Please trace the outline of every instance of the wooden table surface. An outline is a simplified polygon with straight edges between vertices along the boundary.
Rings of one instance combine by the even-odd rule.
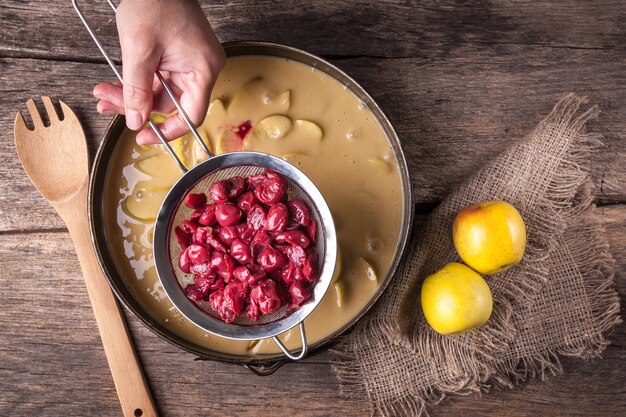
[[[617,264],[616,281],[624,306],[626,287],[626,4],[622,1],[479,1],[469,2],[431,1],[281,1],[205,0],[203,7],[221,41],[257,39],[289,44],[325,57],[354,77],[376,99],[395,126],[408,156],[419,222],[454,186],[527,132],[547,113],[563,93],[571,91],[586,95],[604,111],[589,129],[605,134],[604,145],[593,157],[595,196]],[[69,235],[62,222],[31,185],[17,161],[12,136],[14,115],[29,97],[47,95],[66,101],[78,113],[86,130],[92,156],[110,118],[97,115],[91,89],[99,81],[112,79],[112,74],[81,25],[68,0],[29,1],[3,0],[0,6],[0,306],[0,416],[103,416],[122,415]],[[151,333],[126,311],[129,325],[158,407],[163,416],[368,416],[368,400],[350,401],[340,399],[327,352],[297,364],[289,364],[270,377],[260,378],[241,367],[197,360]],[[564,374],[542,382],[534,381],[512,390],[447,401],[432,410],[432,416],[626,416],[626,325],[616,327],[601,360],[587,362],[563,358]],[[97,0],[90,15],[105,44],[116,45],[115,23],[104,0]]]

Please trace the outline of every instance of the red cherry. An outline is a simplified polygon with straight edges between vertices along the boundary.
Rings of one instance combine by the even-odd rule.
[[[185,204],[189,207],[195,210],[199,210],[203,208],[207,201],[207,196],[203,193],[193,194],[195,193],[190,193],[187,198]]]
[[[258,303],[253,302],[249,302],[246,312],[247,317],[251,319],[252,320],[257,321],[259,318],[261,314],[258,304]]]
[[[188,247],[182,251],[179,256],[178,264],[181,271],[185,273],[189,273],[192,265],[193,264],[189,257],[189,247]]]
[[[224,288],[221,288],[211,293],[209,297],[209,301],[211,306],[220,316],[225,323],[229,323],[233,322],[236,318],[236,314],[229,308],[225,306]]]
[[[219,226],[213,230],[216,231],[218,239],[227,247],[231,247],[233,242],[238,236],[237,230],[235,226],[227,227],[219,227]]]
[[[301,267],[303,266],[306,259],[306,255],[304,250],[302,247],[295,245],[290,245],[287,249],[287,256],[296,266]]]
[[[193,235],[193,243],[206,244],[207,242],[207,237],[212,234],[211,233],[211,229],[210,229],[206,227],[198,227]]]
[[[234,261],[230,256],[216,251],[217,252],[213,252],[210,262],[211,268],[217,275],[223,278],[225,282],[228,282],[232,276],[232,272],[234,271],[236,265]]]
[[[246,186],[244,178],[240,177],[241,176],[237,176],[231,178],[227,180],[229,185],[229,198],[234,198],[240,195],[244,191]]]
[[[288,243],[292,245],[296,245],[305,248],[309,246],[310,242],[306,235],[301,231],[296,230],[292,231],[287,231],[279,233],[276,235],[275,239],[277,243]]]
[[[252,259],[250,249],[246,242],[240,238],[236,238],[232,243],[230,249],[230,254],[235,260],[241,264],[245,264],[249,263]]]
[[[235,280],[228,283],[228,285],[224,289],[224,297],[223,304],[222,308],[230,310],[236,315],[238,315],[243,311],[244,303],[245,299],[247,295],[247,284]]]
[[[257,198],[263,203],[270,205],[276,204],[285,197],[287,190],[287,184],[283,178],[271,171],[266,171],[266,177],[254,191]]]
[[[211,279],[215,277],[215,274],[211,271],[209,262],[203,262],[205,263],[195,264],[190,267],[190,272],[195,275],[196,281],[201,278],[206,279]]]
[[[210,204],[205,206],[203,210],[198,219],[199,223],[205,226],[215,226],[216,222],[216,218],[215,213],[216,205]]]
[[[195,232],[199,225],[195,220],[184,220],[182,221],[181,222],[180,227],[184,232],[192,234],[195,233]]]
[[[215,291],[223,288],[225,285],[224,281],[222,277],[216,276],[214,279],[212,284],[211,285],[210,291]]]
[[[224,203],[228,201],[229,191],[229,185],[227,181],[224,180],[215,182],[211,185],[209,191],[209,195],[212,201],[217,204],[220,203]]]
[[[236,204],[238,208],[240,208],[244,213],[248,213],[253,206],[259,203],[259,202],[255,195],[253,191],[246,191],[238,197]]]
[[[289,209],[289,214],[299,225],[306,226],[311,222],[311,216],[308,208],[304,202],[298,199],[293,199],[287,202],[287,206]]]
[[[232,275],[233,272],[237,265],[234,259],[230,256],[226,254],[224,256],[224,262],[228,276],[229,280]]]
[[[317,225],[315,221],[312,220],[305,226],[304,227],[310,240],[314,245],[316,242]]]
[[[199,264],[210,261],[210,251],[206,246],[198,244],[191,244],[186,250],[190,261],[194,264]]]
[[[263,230],[258,230],[255,234],[250,243],[250,248],[252,256],[256,257],[263,249],[271,244],[273,239],[267,232]]]
[[[302,274],[305,279],[309,282],[313,282],[315,279],[318,272],[318,256],[314,253],[309,253],[307,257],[302,268]]]
[[[197,286],[204,294],[206,296],[208,294],[215,279],[215,274],[205,274],[203,275],[198,275],[194,277],[194,282]],[[208,264],[200,264],[205,266]]]
[[[249,285],[252,285],[258,282],[266,276],[264,271],[260,270],[261,274],[257,269],[255,264],[254,266],[239,266],[234,269],[233,273],[233,277]]]
[[[192,234],[190,233],[184,232],[180,226],[176,226],[175,228],[175,232],[177,240],[180,246],[183,250],[187,248],[191,243],[192,239]]]
[[[287,224],[289,211],[286,205],[281,203],[278,203],[269,208],[266,219],[267,230],[276,232],[280,232],[284,230]]]
[[[300,281],[295,281],[290,288],[290,292],[292,300],[292,305],[301,305],[305,301],[312,295],[312,291],[310,286]]]
[[[240,220],[242,216],[242,211],[235,206],[229,203],[224,203],[222,204],[218,204],[215,210],[215,214],[217,222],[222,226],[233,226],[237,224]]]
[[[216,250],[220,252],[225,253],[228,251],[225,245],[217,238],[211,234],[206,235],[206,243],[207,243]]]
[[[250,272],[254,277],[256,281],[259,281],[267,276],[266,272],[258,265],[256,264],[252,264],[248,266],[248,268]]]
[[[188,298],[193,301],[196,302],[202,301],[208,293],[208,288],[202,288],[193,282],[192,284],[187,285],[183,291]]]
[[[248,214],[247,223],[252,229],[256,231],[265,228],[266,224],[266,215],[265,211],[261,205],[258,204],[251,208]]]
[[[281,268],[287,264],[287,258],[279,251],[270,246],[268,246],[260,252],[257,258],[257,263],[267,272],[271,272]]]
[[[289,286],[293,283],[295,279],[296,267],[291,261],[287,265],[282,268],[281,275],[281,280],[288,286]]]
[[[249,243],[251,239],[254,234],[254,229],[251,227],[246,223],[241,223],[235,226],[239,238],[243,240],[248,243]]]
[[[248,183],[251,188],[254,189],[258,188],[263,182],[266,178],[265,174],[264,173],[262,174],[258,174],[249,176],[248,179]]]
[[[280,287],[272,279],[267,279],[253,288],[250,293],[250,302],[257,305],[261,313],[266,314],[271,314],[279,310],[283,304],[284,296]]]

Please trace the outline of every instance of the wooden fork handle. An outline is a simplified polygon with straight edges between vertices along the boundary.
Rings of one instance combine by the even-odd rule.
[[[157,417],[157,412],[146,381],[136,355],[120,308],[101,270],[93,248],[90,236],[87,213],[87,180],[81,190],[70,200],[55,206],[63,218],[70,232],[77,254],[106,355],[121,405],[125,417]]]

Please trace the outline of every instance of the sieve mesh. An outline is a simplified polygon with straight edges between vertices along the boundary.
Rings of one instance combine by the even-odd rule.
[[[265,171],[264,167],[252,165],[246,165],[218,169],[206,175],[185,192],[180,200],[170,223],[169,242],[169,252],[171,265],[179,285],[181,291],[188,285],[194,283],[194,275],[182,272],[178,266],[178,259],[182,251],[177,241],[174,229],[184,220],[189,218],[193,210],[184,204],[188,195],[192,193],[203,193],[207,195],[207,199],[211,203],[209,191],[210,186],[216,182],[238,176],[245,178],[251,175],[261,174]],[[318,264],[322,266],[325,254],[325,241],[321,235],[323,230],[320,213],[317,207],[307,192],[296,183],[281,173],[287,182],[287,194],[289,199],[297,198],[303,201],[310,210],[312,218],[318,225],[318,234],[316,242],[316,252],[318,256]],[[278,321],[287,316],[288,305],[286,305],[278,311],[270,315],[261,315],[257,321],[250,319],[244,314],[239,315],[232,324],[240,326],[257,326]],[[200,309],[215,320],[222,321],[218,314],[211,307],[207,300],[193,303]],[[299,307],[318,301],[311,297]]]

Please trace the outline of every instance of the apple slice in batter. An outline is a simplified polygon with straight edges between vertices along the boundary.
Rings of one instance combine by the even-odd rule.
[[[123,208],[126,213],[133,218],[140,221],[154,221],[155,219],[161,204],[169,190],[168,188],[156,188],[152,186],[143,185],[143,182],[139,182],[134,189],[131,195],[125,198],[123,202]]]

